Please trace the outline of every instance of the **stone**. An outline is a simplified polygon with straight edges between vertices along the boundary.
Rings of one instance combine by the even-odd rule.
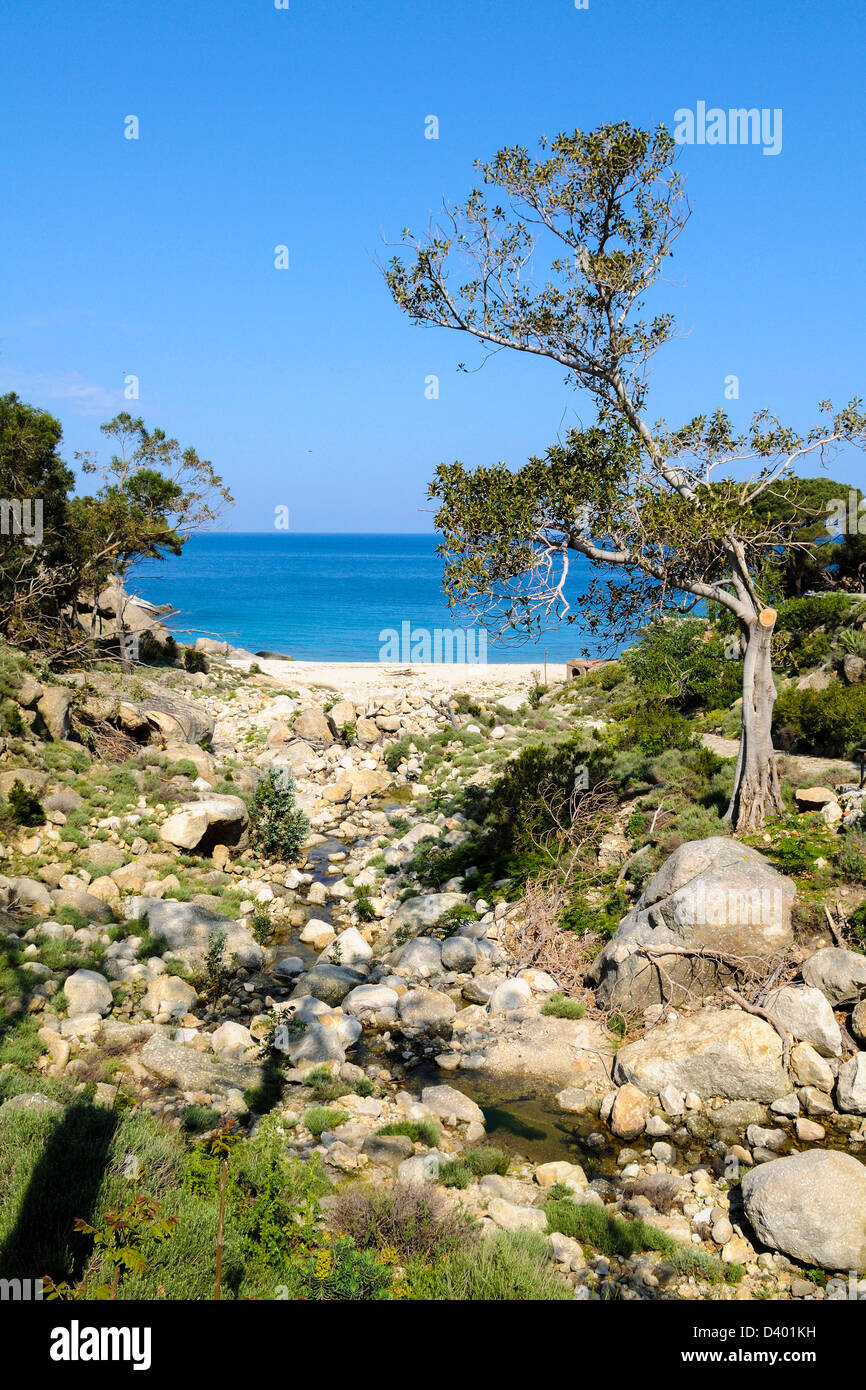
[[[126,855],[120,847],[108,841],[97,841],[89,845],[86,854],[87,863],[100,868],[111,870],[121,867],[126,862]]]
[[[336,936],[336,932],[331,924],[323,920],[314,918],[307,922],[299,935],[299,940],[306,944],[311,944],[317,952],[323,950]]]
[[[635,1139],[644,1131],[649,1111],[649,1097],[635,1085],[625,1084],[618,1089],[611,1111],[610,1126],[614,1134],[626,1141]]]
[[[591,1107],[590,1095],[585,1089],[572,1087],[557,1093],[555,1099],[560,1109],[567,1113],[586,1113]]]
[[[750,1125],[747,1130],[747,1140],[752,1148],[765,1148],[771,1150],[781,1149],[785,1144],[787,1136],[783,1130],[767,1128],[757,1125]]]
[[[599,1004],[640,1010],[657,1003],[682,1003],[693,999],[696,993],[711,994],[732,977],[732,972],[716,961],[685,956],[646,956],[642,947],[708,948],[753,961],[769,969],[792,944],[791,907],[796,890],[792,882],[778,873],[758,851],[726,837],[714,837],[681,845],[660,868],[587,973],[587,982],[595,986]],[[668,998],[663,1000],[659,966],[664,973]]]
[[[361,985],[351,990],[342,1000],[343,1011],[353,1017],[361,1018],[385,1010],[395,1010],[400,997],[395,990],[380,983],[379,985]]]
[[[461,936],[453,936],[448,938],[442,943],[441,954],[441,962],[443,969],[460,973],[465,973],[472,970],[476,962],[478,954],[477,947],[473,939]]]
[[[502,1198],[493,1197],[488,1205],[488,1214],[499,1228],[510,1231],[524,1229],[545,1232],[547,1227],[547,1217],[545,1212],[538,1208],[519,1206]]]
[[[866,1167],[852,1156],[829,1150],[814,1149],[793,1156],[773,1160],[748,1172],[742,1180],[741,1189],[746,1214],[762,1243],[812,1267],[859,1271],[866,1266]]]
[[[297,991],[310,994],[329,1005],[337,1006],[352,989],[365,982],[365,973],[354,968],[325,963],[316,965],[299,980]]]
[[[628,1082],[651,1094],[658,1094],[667,1084],[706,1097],[720,1096],[732,1100],[743,1099],[770,1102],[790,1092],[790,1084],[782,1066],[782,1044],[779,1035],[768,1023],[739,1009],[721,1011],[705,1009],[693,1016],[683,1017],[620,1049],[616,1058],[614,1075],[619,1084]]]
[[[558,991],[559,987],[557,983],[548,972],[535,968],[528,968],[520,971],[519,975],[529,986],[533,994],[549,995]]]
[[[390,919],[387,930],[381,939],[382,949],[417,935],[425,929],[437,925],[441,918],[452,908],[467,901],[465,895],[457,892],[443,892],[417,896],[409,899],[400,906]]]
[[[531,1001],[532,993],[530,987],[526,981],[520,978],[514,978],[503,981],[493,992],[489,1000],[489,1010],[491,1015],[504,1014],[516,1009],[522,1008]]]
[[[803,962],[801,973],[807,984],[821,991],[832,1006],[857,1002],[866,988],[866,956],[838,947],[827,947],[815,952]]]
[[[62,1103],[41,1093],[33,1092],[22,1092],[17,1095],[5,1101],[0,1108],[4,1117],[22,1111],[58,1115],[65,1109]]]
[[[330,728],[335,738],[341,735],[341,730],[347,725],[356,725],[356,711],[354,702],[346,699],[342,699],[332,706],[326,717]]]
[[[52,740],[60,741],[68,738],[70,729],[70,710],[72,702],[72,692],[62,687],[50,686],[43,688],[43,692],[37,703],[37,711]]]
[[[539,1186],[546,1188],[562,1183],[577,1190],[587,1187],[588,1180],[582,1167],[564,1160],[555,1160],[538,1165],[535,1170],[535,1179]]]
[[[364,1139],[361,1150],[373,1163],[383,1164],[396,1169],[408,1158],[413,1155],[413,1144],[411,1139],[402,1135],[383,1135],[371,1134]]]
[[[356,927],[350,927],[337,935],[333,941],[324,949],[319,958],[321,963],[331,963],[352,968],[364,966],[372,959],[373,951]]]
[[[10,792],[17,781],[27,790],[37,794],[42,792],[49,782],[49,774],[35,769],[25,768],[13,768],[0,771],[0,798],[7,800]]]
[[[249,1061],[255,1059],[258,1046],[249,1029],[236,1021],[226,1020],[210,1036],[210,1041],[213,1051],[221,1057],[233,1060]]]
[[[417,937],[408,943],[399,954],[398,967],[401,972],[405,970],[422,978],[429,978],[442,972],[442,944],[439,940],[429,937]]]
[[[245,803],[240,797],[220,795],[185,804],[183,808],[169,816],[160,828],[160,839],[176,848],[206,853],[218,844],[233,845],[238,843],[248,822],[248,811]]]
[[[825,1116],[834,1114],[834,1107],[829,1095],[815,1087],[803,1087],[799,1093],[801,1102],[808,1115],[820,1115]]]
[[[409,991],[398,1000],[398,1013],[401,1024],[405,1027],[438,1033],[450,1033],[450,1026],[458,1011],[452,999],[445,993],[429,989],[415,989]]]
[[[68,999],[70,1015],[95,1012],[104,1017],[112,1008],[113,999],[110,986],[105,977],[97,972],[86,969],[79,969],[67,977],[64,983],[64,990]]]
[[[61,908],[71,908],[87,917],[91,922],[106,923],[114,919],[111,910],[103,900],[81,888],[58,888],[51,890],[52,910],[56,911]]]
[[[314,707],[308,707],[301,710],[294,720],[293,729],[296,736],[307,741],[327,745],[333,743],[334,739],[328,719],[321,709]]]
[[[866,1114],[866,1052],[858,1052],[839,1068],[836,1096],[838,1109],[847,1114]]]
[[[848,653],[843,658],[842,666],[845,679],[850,684],[858,684],[863,681],[866,670],[866,663],[862,657],[852,653]]]
[[[795,1121],[795,1132],[798,1140],[805,1143],[819,1143],[826,1137],[826,1130],[821,1124],[803,1117],[798,1117]]]
[[[791,1065],[794,1076],[800,1086],[815,1087],[829,1093],[834,1086],[834,1074],[826,1060],[808,1043],[796,1043],[791,1050]]]
[[[861,1042],[866,1043],[866,998],[856,1005],[852,1012],[850,1022],[850,1030],[855,1038]]]
[[[197,998],[195,990],[182,978],[167,974],[158,974],[149,981],[147,991],[141,1001],[141,1006],[144,1012],[152,1014],[157,1021],[163,1021],[183,1018],[195,1005]]]
[[[831,789],[823,786],[812,786],[796,789],[794,795],[798,809],[805,811],[816,811],[836,801],[837,793]]]
[[[199,969],[204,966],[209,944],[215,933],[225,931],[224,958],[229,964],[233,961],[246,969],[257,969],[264,963],[264,952],[247,928],[236,921],[199,904],[146,897],[134,897],[126,900],[125,908],[128,919],[146,915],[152,936],[165,938],[167,947],[166,954],[177,956],[189,966]]]
[[[484,1124],[484,1114],[479,1106],[462,1092],[448,1085],[424,1087],[421,1094],[421,1102],[433,1115],[452,1125],[459,1121],[469,1123],[476,1122]]]
[[[33,908],[46,913],[51,912],[53,908],[53,900],[49,891],[41,882],[25,877],[6,878],[0,875],[0,905],[19,905],[26,908]]]
[[[274,1047],[288,1055],[292,1063],[296,1066],[301,1062],[316,1066],[330,1061],[345,1062],[345,1045],[338,1029],[322,1022],[315,1021],[306,1024],[303,1032],[296,1034],[294,1030],[288,1030],[288,1035],[284,1040],[279,1035],[279,1029],[275,1035]]]
[[[795,1039],[811,1044],[822,1057],[840,1057],[842,1050],[842,1038],[840,1029],[828,1000],[819,989],[809,986],[786,985],[768,992],[763,1007],[775,1016]]]
[[[161,1034],[154,1034],[140,1051],[140,1061],[149,1072],[163,1082],[174,1085],[184,1092],[198,1091],[224,1095],[231,1089],[245,1090],[258,1088],[264,1077],[264,1070],[260,1064],[250,1062],[226,1061],[181,1043],[170,1041]]]

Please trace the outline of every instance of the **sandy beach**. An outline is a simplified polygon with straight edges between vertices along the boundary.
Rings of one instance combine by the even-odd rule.
[[[274,660],[253,656],[230,659],[229,665],[246,671],[254,661],[264,673],[291,687],[310,690],[328,688],[353,699],[363,700],[376,693],[409,693],[417,690],[443,694],[465,691],[494,700],[508,695],[525,694],[544,676],[543,663],[437,663],[404,665],[374,662],[325,662]],[[565,663],[547,663],[547,684],[552,686],[566,681]]]

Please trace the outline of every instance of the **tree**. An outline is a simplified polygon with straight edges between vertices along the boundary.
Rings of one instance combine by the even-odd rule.
[[[468,334],[485,346],[485,357],[505,348],[548,358],[565,368],[571,383],[591,393],[599,422],[513,474],[503,466],[467,472],[460,463],[440,466],[430,492],[442,502],[435,523],[443,533],[448,597],[529,632],[561,619],[568,609],[565,588],[571,552],[622,573],[621,582],[603,581],[582,606],[590,628],[635,622],[638,611],[676,604],[715,603],[735,614],[744,637],[743,704],[739,758],[729,815],[738,830],[755,829],[782,803],[770,729],[775,689],[769,656],[776,612],[765,599],[771,556],[786,539],[784,521],[757,515],[759,501],[815,454],[823,461],[836,446],[866,441],[866,421],[857,399],[837,413],[825,401],[820,424],[802,435],[762,410],[739,435],[723,412],[698,416],[678,430],[651,423],[647,415],[648,369],[655,352],[675,335],[673,315],[646,311],[646,298],[658,283],[690,214],[675,164],[676,146],[664,125],[649,133],[623,122],[541,140],[538,160],[521,147],[505,148],[479,167],[482,179],[463,205],[448,206],[423,238],[404,231],[404,256],[395,255],[384,273],[395,302],[415,323],[430,323]],[[728,481],[728,474],[752,468],[745,482]],[[484,186],[501,190],[502,199],[489,204]]]
[[[201,459],[193,448],[184,449],[161,429],[148,430],[142,419],[123,412],[101,427],[102,432],[116,443],[119,451],[103,466],[91,453],[76,455],[85,474],[97,474],[104,481],[95,496],[75,499],[71,506],[72,521],[88,542],[83,574],[94,597],[110,578],[116,590],[116,626],[121,655],[126,665],[126,634],[124,616],[127,577],[131,566],[142,558],[163,558],[165,553],[180,554],[188,536],[216,519],[221,503],[232,503],[231,494],[208,460]]]
[[[0,630],[10,640],[26,645],[32,638],[36,627],[48,620],[75,591],[77,569],[74,538],[70,529],[67,495],[75,477],[57,453],[63,431],[59,422],[49,413],[21,401],[14,392],[0,397],[0,596]]]

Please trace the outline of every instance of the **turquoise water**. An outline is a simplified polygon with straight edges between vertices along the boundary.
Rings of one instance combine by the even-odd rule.
[[[153,603],[172,603],[181,613],[168,624],[183,641],[198,635],[217,635],[252,651],[265,649],[308,660],[401,661],[436,659],[435,631],[467,626],[467,618],[449,610],[442,588],[442,560],[435,554],[436,537],[425,535],[343,535],[275,533],[214,533],[190,538],[181,556],[140,563],[133,575],[132,588]],[[551,662],[600,651],[597,641],[588,640],[579,622],[550,633],[537,644],[487,644],[488,661],[542,662],[546,645]],[[590,570],[587,564],[574,566],[568,597],[576,611]],[[479,654],[482,635],[478,629],[465,645],[468,652]],[[448,638],[440,641],[438,659],[448,659]]]

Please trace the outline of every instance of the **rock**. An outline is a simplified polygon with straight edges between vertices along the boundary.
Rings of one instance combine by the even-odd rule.
[[[210,1036],[210,1042],[214,1052],[222,1058],[233,1060],[250,1061],[255,1058],[258,1046],[249,1029],[236,1021],[226,1020]]]
[[[18,905],[33,908],[46,913],[51,912],[54,906],[51,894],[45,886],[37,881],[26,877],[7,878],[0,876],[0,905]]]
[[[614,1134],[627,1141],[637,1138],[644,1130],[649,1110],[649,1097],[634,1085],[627,1084],[618,1088],[610,1116],[610,1126]]]
[[[342,699],[332,706],[326,715],[328,723],[335,738],[339,736],[344,726],[356,724],[356,711],[354,702],[346,699]]]
[[[546,1189],[562,1182],[575,1190],[585,1188],[588,1182],[585,1172],[580,1166],[563,1160],[559,1160],[540,1164],[535,1170],[535,1179],[539,1186]]]
[[[824,1127],[816,1122],[799,1116],[795,1121],[795,1132],[798,1140],[805,1143],[819,1143],[826,1137],[826,1131]]]
[[[333,743],[334,739],[328,719],[321,709],[314,707],[308,707],[301,710],[294,721],[293,729],[296,736],[310,742],[326,745]]]
[[[383,949],[415,936],[425,929],[436,925],[448,910],[467,901],[465,895],[457,892],[443,892],[414,897],[409,899],[400,906],[391,918],[386,932],[380,940]]]
[[[526,1229],[544,1232],[547,1226],[547,1217],[545,1212],[541,1209],[516,1205],[502,1198],[492,1198],[488,1206],[488,1214],[498,1227],[505,1230],[515,1230]]]
[[[233,960],[247,969],[258,969],[264,962],[263,948],[256,943],[249,930],[236,921],[206,907],[167,899],[162,900],[148,897],[134,897],[125,901],[126,912],[129,920],[145,914],[152,935],[166,939],[167,953],[178,957],[188,965],[199,969],[204,966],[208,946],[213,936],[220,931],[226,931],[224,957],[228,964]]]
[[[812,786],[797,789],[794,794],[798,809],[805,811],[818,811],[823,807],[836,801],[838,793],[824,786]]]
[[[585,1089],[572,1087],[556,1093],[555,1100],[560,1109],[567,1113],[586,1113],[591,1107],[590,1095]]]
[[[408,1137],[400,1135],[383,1135],[371,1134],[364,1139],[361,1150],[373,1163],[380,1163],[396,1169],[413,1154],[413,1142]]]
[[[779,1129],[770,1129],[754,1124],[747,1128],[747,1138],[749,1145],[753,1148],[762,1148],[773,1150],[781,1149],[784,1145],[787,1137],[784,1131]]]
[[[730,1221],[727,1217],[720,1217],[713,1224],[711,1229],[712,1239],[717,1245],[724,1246],[731,1240],[734,1234],[733,1227]]]
[[[264,1071],[260,1063],[225,1061],[181,1043],[172,1042],[160,1034],[154,1034],[142,1049],[139,1059],[149,1072],[163,1082],[174,1085],[184,1092],[198,1091],[224,1095],[230,1090],[236,1089],[241,1091],[259,1086],[264,1078]]]
[[[836,1097],[839,1110],[850,1114],[866,1114],[866,1052],[858,1052],[839,1068]]]
[[[149,693],[142,702],[125,702],[121,706],[121,718],[129,718],[130,710],[134,719],[145,721],[147,725],[159,735],[166,745],[181,743],[199,745],[211,743],[214,730],[213,719],[201,703],[192,703],[179,697],[163,694]]]
[[[37,710],[52,740],[60,741],[68,738],[70,727],[69,713],[72,702],[72,692],[62,687],[50,686],[43,688],[43,693],[37,703]]]
[[[69,1003],[70,1015],[97,1012],[101,1017],[110,1012],[113,1002],[111,988],[105,977],[97,972],[86,969],[79,969],[68,976],[63,986]]]
[[[805,1087],[815,1087],[828,1093],[832,1090],[834,1082],[833,1072],[828,1064],[809,1043],[798,1043],[791,1049],[791,1067],[798,1084]]]
[[[751,960],[769,968],[792,943],[790,909],[796,891],[792,882],[778,873],[759,852],[731,839],[715,837],[683,844],[671,854],[590,968],[586,980],[595,985],[601,1005],[641,1009],[662,1001],[659,968],[664,971],[670,1003],[683,1003],[698,993],[711,994],[733,975],[718,962],[674,955],[650,959],[640,948],[668,946],[708,948]]]
[[[399,954],[398,965],[400,971],[407,971],[422,978],[429,978],[442,972],[442,944],[438,939],[427,937],[418,937],[409,942]]]
[[[851,1016],[850,1025],[850,1029],[853,1035],[858,1041],[866,1043],[866,1000],[862,1000],[854,1009]]]
[[[866,1268],[866,1167],[850,1155],[818,1149],[764,1163],[746,1174],[740,1186],[746,1213],[761,1242],[813,1267],[853,1270]]]
[[[401,1162],[397,1170],[397,1180],[402,1183],[420,1183],[434,1181],[438,1178],[439,1171],[442,1161],[441,1156],[435,1151],[431,1151],[425,1154],[416,1155]]]
[[[491,1015],[503,1014],[513,1010],[522,1008],[531,1001],[532,996],[530,987],[526,981],[520,978],[514,978],[503,981],[493,992],[489,1001],[489,1008]]]
[[[218,844],[235,845],[240,840],[248,820],[247,804],[238,796],[212,796],[205,799],[190,803],[168,817],[160,828],[160,837],[164,842],[181,849],[195,850],[200,853],[206,853]]]
[[[330,1061],[345,1062],[345,1045],[337,1028],[321,1022],[314,1021],[306,1024],[302,1033],[298,1034],[290,1029],[283,1045],[275,1040],[276,1049],[287,1053],[292,1063],[297,1066],[301,1062],[317,1066]]]
[[[657,1094],[668,1085],[706,1097],[720,1096],[729,1099],[749,1099],[770,1102],[790,1092],[790,1083],[782,1067],[782,1045],[780,1037],[768,1023],[738,1009],[720,1011],[706,1009],[693,1016],[680,1018],[674,1023],[655,1030],[649,1036],[620,1048],[615,1061],[615,1079],[621,1083],[629,1082],[650,1094]]]
[[[25,789],[34,793],[39,794],[44,790],[50,779],[48,773],[28,768],[13,768],[0,772],[0,798],[7,800],[10,792],[16,782],[20,782]]]
[[[296,977],[304,972],[305,966],[304,961],[298,956],[283,957],[275,963],[273,967],[274,974],[290,979]]]
[[[319,958],[321,963],[332,963],[352,968],[366,965],[372,958],[372,948],[355,927],[350,927],[340,933],[335,938],[325,949]]]
[[[84,799],[70,787],[63,787],[44,798],[43,805],[46,812],[56,811],[66,815],[79,808],[84,804]],[[97,847],[98,842],[90,846],[91,851]],[[98,862],[91,858],[90,862]]]
[[[447,994],[432,989],[415,989],[409,991],[399,999],[398,1010],[400,1021],[404,1028],[418,1029],[438,1033],[449,1033],[451,1023],[457,1012],[454,1002]]]
[[[800,1104],[796,1093],[792,1091],[789,1095],[781,1098],[771,1104],[770,1108],[773,1113],[784,1117],[793,1118],[800,1114]]]
[[[799,1093],[801,1102],[808,1115],[832,1115],[835,1111],[829,1095],[815,1087],[803,1087]]]
[[[866,663],[863,658],[852,653],[848,653],[843,658],[842,664],[844,677],[849,684],[858,684],[862,682],[866,671]]]
[[[350,991],[342,1000],[343,1011],[353,1017],[361,1018],[383,1010],[395,1010],[400,997],[395,990],[381,984],[379,985],[361,985]]]
[[[450,1125],[455,1125],[458,1121],[469,1123],[484,1123],[484,1115],[480,1107],[462,1092],[449,1085],[427,1086],[422,1090],[421,1101],[428,1111]]]
[[[519,972],[520,978],[528,984],[533,994],[549,995],[558,991],[559,987],[556,981],[545,971],[534,968],[527,968]]]
[[[17,1095],[5,1101],[0,1109],[4,1118],[20,1111],[59,1115],[66,1108],[58,1101],[40,1093],[34,1092],[22,1092]]]
[[[147,991],[142,999],[141,1006],[144,1012],[152,1014],[157,1021],[164,1021],[183,1018],[194,1006],[197,1000],[195,990],[184,980],[177,976],[166,974],[158,974],[149,981]]]
[[[299,934],[299,940],[306,944],[311,944],[317,952],[323,950],[329,943],[335,939],[336,933],[331,924],[320,919],[310,919]]]
[[[768,1012],[774,1014],[795,1039],[811,1044],[822,1057],[840,1057],[842,1050],[841,1031],[828,1001],[819,989],[808,986],[786,985],[769,991],[763,1005]]]
[[[453,936],[448,938],[442,943],[441,954],[441,962],[443,969],[460,973],[466,973],[471,971],[476,963],[478,956],[478,951],[475,941],[471,938],[460,936]]]
[[[346,995],[357,986],[365,982],[365,975],[360,971],[350,967],[327,964],[317,964],[314,968],[305,974],[299,982],[297,989],[313,996],[331,1006],[338,1006]]]
[[[832,1006],[857,1002],[866,988],[866,956],[838,947],[828,947],[815,952],[802,963],[801,974],[808,985],[819,990],[829,1001]]]
[[[118,868],[124,864],[126,856],[120,847],[107,841],[102,842],[96,841],[88,847],[86,855],[88,863],[97,867],[112,870]]]

